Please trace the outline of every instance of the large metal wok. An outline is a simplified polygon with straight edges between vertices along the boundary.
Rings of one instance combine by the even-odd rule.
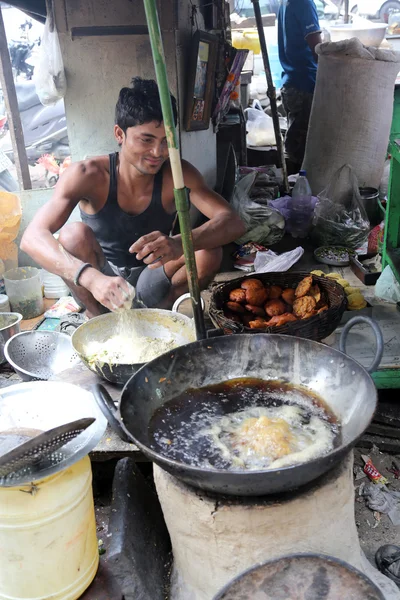
[[[343,352],[310,340],[283,335],[265,334],[243,334],[198,341],[179,348],[159,357],[136,372],[123,389],[118,412],[103,386],[95,386],[95,396],[112,426],[123,438],[136,444],[146,456],[170,473],[187,483],[205,490],[226,494],[252,496],[284,492],[310,482],[329,470],[347,454],[370,423],[376,407],[377,393],[372,379],[363,367]],[[304,387],[320,396],[337,416],[342,427],[341,444],[324,456],[305,463],[276,470],[248,471],[235,471],[196,467],[171,459],[150,447],[149,424],[154,412],[166,402],[190,388],[197,388],[239,377],[255,377],[267,380],[275,379]],[[342,333],[341,350],[344,350],[345,339],[350,328],[358,322],[367,322],[373,326],[377,340],[377,354],[370,370],[376,370],[383,352],[382,335],[377,325],[368,318],[359,316],[348,322]]]
[[[120,313],[108,313],[89,320],[77,328],[74,332],[71,339],[73,348],[88,368],[112,383],[125,384],[129,379],[144,364],[116,364],[92,362],[88,360],[87,349],[89,343],[94,341],[99,342],[105,342],[114,336],[119,327]],[[124,323],[129,331],[123,333],[132,338],[132,344],[136,343],[134,338],[141,336],[156,339],[174,339],[177,346],[186,344],[196,339],[194,324],[192,319],[179,313],[167,310],[147,309],[135,309],[128,312],[124,317]]]

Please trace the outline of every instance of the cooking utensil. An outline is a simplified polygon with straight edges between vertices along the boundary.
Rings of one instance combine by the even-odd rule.
[[[65,424],[82,419],[96,419],[84,431],[38,464],[38,468],[29,467],[5,477],[0,477],[0,486],[11,486],[28,484],[46,477],[70,466],[88,454],[98,443],[106,430],[107,422],[94,400],[92,394],[72,384],[39,381],[14,385],[2,390],[0,396],[0,436],[2,440],[13,435],[18,436],[24,441],[29,437]]]
[[[353,600],[384,600],[384,596],[372,581],[361,572],[342,560],[325,555],[304,553],[285,556],[251,568],[238,576],[230,582],[215,596],[213,600],[243,600],[243,598],[257,598],[257,600],[276,600],[280,595],[281,590],[285,590],[285,600],[302,600],[322,598],[326,600],[335,600],[349,598]]]
[[[5,477],[24,468],[32,467],[51,454],[76,437],[91,425],[96,420],[93,418],[85,418],[62,425],[37,435],[0,456],[0,477]],[[6,444],[13,440],[16,436],[11,434],[6,441]],[[2,441],[0,436],[0,453],[2,449]]]
[[[340,246],[321,246],[314,251],[314,256],[318,262],[332,266],[346,266],[350,264],[350,260],[352,256],[356,256],[356,253],[352,250],[348,248]]]
[[[7,341],[16,334],[20,332],[20,323],[23,317],[20,313],[9,312],[5,312],[0,314],[0,365],[7,361],[4,355],[4,347]]]
[[[378,189],[371,187],[363,187],[359,189],[360,197],[370,222],[371,229],[380,223],[381,223],[384,218],[384,213],[381,208],[379,201],[379,193]]]
[[[87,367],[105,379],[113,383],[122,384],[126,383],[129,379],[144,364],[125,364],[119,363],[115,364],[109,363],[99,364],[88,361],[87,347],[90,342],[105,342],[114,336],[119,327],[120,317],[117,313],[108,313],[94,318],[79,326],[73,334],[71,339],[73,348]],[[153,337],[156,344],[157,339],[174,339],[177,346],[189,343],[196,339],[195,331],[192,319],[184,315],[167,310],[155,309],[136,309],[128,312],[124,317],[124,326],[131,328],[132,344],[136,336]]]
[[[4,348],[4,353],[7,360],[23,381],[46,380],[66,369],[74,365],[79,363],[79,359],[72,346],[71,339],[67,334],[48,331],[38,331],[32,331],[22,332],[15,335],[7,342]]]
[[[370,46],[378,48],[381,44],[384,38],[387,27],[387,24],[378,23],[374,23],[370,21],[365,21],[365,24],[360,22],[349,24],[334,24],[329,26],[329,30],[332,42],[336,42],[353,38],[358,38],[364,46]]]
[[[307,338],[316,341],[320,341],[328,337],[338,326],[347,305],[346,295],[342,287],[335,281],[329,278],[313,276],[313,280],[328,297],[328,310],[307,319],[290,322],[280,327],[271,327],[263,329],[251,329],[226,317],[224,310],[225,303],[229,298],[230,291],[240,287],[246,276],[223,283],[215,287],[212,292],[209,311],[210,318],[215,326],[220,328],[226,333],[240,333],[244,332],[254,334],[263,333],[284,334]],[[248,278],[257,278],[266,285],[276,285],[284,288],[288,287],[295,288],[300,281],[310,273],[290,273],[273,273],[253,274]]]
[[[253,496],[284,492],[306,484],[328,471],[347,454],[370,423],[377,404],[377,391],[371,378],[363,367],[343,352],[348,331],[358,322],[372,325],[377,341],[376,356],[369,370],[376,370],[383,353],[383,338],[378,326],[369,318],[358,316],[344,326],[341,341],[341,351],[313,341],[284,335],[268,334],[223,336],[209,340],[198,341],[176,349],[170,354],[164,354],[137,371],[123,388],[118,411],[111,398],[102,386],[94,386],[95,397],[114,430],[125,440],[135,443],[145,455],[171,474],[196,487],[224,494]],[[149,434],[149,424],[156,410],[188,389],[202,387],[245,376],[280,381],[294,385],[300,385],[321,397],[337,417],[342,428],[340,444],[325,455],[304,463],[273,470],[245,471],[233,471],[194,467],[188,464],[170,459],[167,455],[152,449]],[[189,406],[184,418],[190,419],[193,409]]]

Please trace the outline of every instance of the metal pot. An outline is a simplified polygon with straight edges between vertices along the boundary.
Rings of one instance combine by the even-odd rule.
[[[6,312],[4,313],[0,313],[0,365],[7,361],[4,354],[4,347],[7,341],[16,334],[20,332],[20,323],[23,317],[20,313],[10,312]]]
[[[164,354],[140,369],[128,382],[123,389],[118,412],[110,396],[102,386],[94,386],[94,394],[110,424],[124,440],[135,443],[148,458],[173,475],[193,486],[223,494],[254,496],[283,492],[308,483],[323,474],[344,458],[368,426],[376,409],[377,393],[374,383],[366,370],[353,359],[344,354],[347,332],[357,323],[369,323],[373,328],[377,341],[377,353],[370,370],[376,370],[383,352],[383,340],[379,327],[368,317],[357,316],[343,327],[340,351],[310,340],[275,334],[243,334],[198,341],[175,349],[172,353]],[[149,433],[149,424],[157,409],[189,388],[198,388],[240,377],[254,377],[269,380],[279,380],[304,387],[320,396],[337,417],[342,426],[342,437],[339,445],[325,455],[310,461],[277,470],[235,471],[196,467],[174,460],[152,448]],[[189,406],[186,417],[190,418],[191,410]]]
[[[325,600],[336,600],[340,598],[352,598],[352,600],[384,600],[384,596],[374,583],[361,572],[342,560],[330,556],[319,554],[304,553],[284,556],[253,567],[236,577],[230,582],[215,596],[213,600],[243,600],[243,598],[256,598],[260,600],[271,600],[277,598],[280,590],[285,589],[285,597],[289,600],[301,600],[321,598]],[[301,590],[298,588],[301,581]]]
[[[381,208],[379,204],[379,192],[376,188],[370,187],[363,187],[358,189],[361,197],[361,200],[366,212],[372,228],[379,224],[383,220],[384,216],[382,212]]]
[[[114,336],[119,323],[119,313],[108,313],[89,320],[80,326],[73,334],[71,340],[74,349],[86,366],[103,378],[113,383],[125,384],[136,371],[142,367],[144,363],[132,364],[110,364],[106,363],[102,365],[89,363],[87,357],[87,345],[91,342],[105,342]],[[158,339],[168,339],[172,337],[176,340],[177,345],[182,345],[193,342],[196,338],[193,320],[184,315],[166,309],[132,309],[126,319],[132,330],[132,341],[136,335]]]

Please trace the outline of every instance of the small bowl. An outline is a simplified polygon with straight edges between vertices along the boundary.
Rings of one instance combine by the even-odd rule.
[[[64,333],[45,331],[28,331],[18,333],[8,340],[4,348],[4,354],[6,359],[23,381],[44,380],[48,380],[53,376],[75,365],[80,363],[80,359],[74,350],[72,345],[70,336]]]
[[[7,341],[11,338],[16,334],[20,332],[20,323],[23,317],[20,313],[12,312],[4,312],[0,314],[0,365],[7,361],[4,355],[4,347]]]

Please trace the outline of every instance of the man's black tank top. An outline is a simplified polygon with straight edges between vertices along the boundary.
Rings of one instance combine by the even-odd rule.
[[[143,262],[136,259],[136,254],[129,254],[129,247],[144,235],[157,230],[169,236],[172,229],[176,213],[168,214],[162,204],[162,168],[155,176],[151,201],[148,207],[141,213],[137,215],[131,215],[123,211],[118,204],[117,193],[117,167],[118,153],[109,154],[110,166],[110,182],[107,200],[103,208],[94,215],[89,215],[80,209],[81,220],[92,229],[108,261],[119,267],[125,267],[129,268],[145,266]]]

